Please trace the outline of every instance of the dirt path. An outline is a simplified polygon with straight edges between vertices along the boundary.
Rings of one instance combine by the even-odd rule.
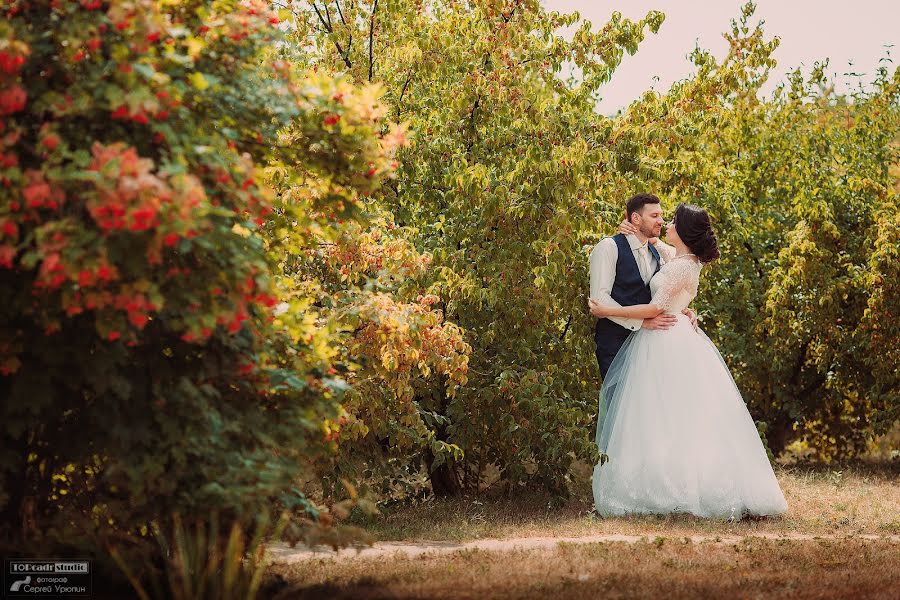
[[[446,554],[470,550],[500,551],[519,550],[552,549],[562,543],[581,544],[616,542],[632,543],[652,541],[660,537],[675,543],[711,543],[735,545],[746,539],[758,538],[776,540],[800,541],[858,539],[888,541],[900,544],[900,535],[822,535],[800,534],[771,534],[762,533],[746,536],[678,536],[598,535],[594,536],[549,538],[535,537],[504,539],[485,539],[462,543],[443,541],[393,542],[377,542],[373,547],[347,548],[335,551],[327,547],[310,548],[299,545],[294,549],[285,544],[273,544],[267,549],[274,562],[290,563],[316,559],[338,559],[373,558],[400,554],[405,557],[414,557],[426,554]]]

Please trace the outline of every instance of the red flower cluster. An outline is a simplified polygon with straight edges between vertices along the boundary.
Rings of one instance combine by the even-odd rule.
[[[0,71],[6,75],[13,76],[17,74],[25,62],[25,56],[22,54],[12,54],[6,50],[2,50],[0,53]]]
[[[16,84],[10,87],[0,90],[0,115],[9,115],[23,110],[26,104],[27,98],[27,93],[20,85]]]
[[[88,210],[101,229],[108,231],[128,229],[135,232],[145,231],[158,226],[157,216],[161,203],[171,200],[172,192],[167,183],[152,172],[153,160],[139,157],[135,148],[120,143],[107,146],[96,143],[92,149],[94,158],[89,168],[103,176],[99,182],[96,196],[88,201]]]
[[[30,50],[28,46],[22,42],[15,40],[7,40],[7,44],[0,52],[0,91],[0,116],[10,115],[21,111],[25,108],[27,100],[27,93],[23,87],[14,81],[25,63]],[[8,84],[3,80],[10,80]]]
[[[52,210],[56,210],[61,206],[65,199],[65,195],[62,189],[53,186],[45,180],[42,172],[34,170],[30,170],[25,173],[28,183],[22,191],[22,197],[25,202],[26,208],[35,210],[45,208]]]

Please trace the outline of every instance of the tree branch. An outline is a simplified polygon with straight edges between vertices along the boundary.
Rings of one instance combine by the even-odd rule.
[[[565,327],[560,336],[559,340],[560,344],[564,339],[571,324],[572,320],[572,316],[570,314],[566,323]]]
[[[515,4],[510,11],[508,16],[501,12],[501,16],[504,20],[505,23],[508,23],[513,16],[516,10],[521,5],[521,0],[516,0]]]
[[[352,48],[352,44],[353,38],[352,29],[348,29],[348,43],[346,55],[344,57],[346,64],[350,65],[349,56]],[[347,23],[344,17],[341,9],[339,0],[335,0],[336,7],[342,22],[346,27]]]
[[[325,29],[327,33],[332,33],[330,26],[325,20],[318,8],[317,4],[313,0],[311,3],[320,21]]]
[[[373,55],[373,42],[375,18],[378,5],[378,0],[375,0],[370,18],[369,45],[369,68],[368,79],[371,83],[373,76],[373,68],[374,64]]]
[[[344,51],[339,42],[335,39],[327,4],[324,5],[327,20],[322,15],[318,8],[318,7],[314,0],[311,3],[322,25],[327,33],[332,36],[332,40],[338,52],[348,69],[352,69],[352,64],[349,58],[349,45],[346,53]]]
[[[412,72],[412,68],[409,68],[406,80],[403,85],[401,92],[397,101],[397,116],[396,120],[399,121],[401,114],[401,107],[402,101],[409,84],[411,80]]]
[[[472,131],[472,136],[469,140],[467,144],[467,153],[470,153],[473,146],[474,142],[477,137],[477,132],[475,122],[475,114],[480,104],[480,94],[476,99],[470,114],[470,122],[469,124]]]

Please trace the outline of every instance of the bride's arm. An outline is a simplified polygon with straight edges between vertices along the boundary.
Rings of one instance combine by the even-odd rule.
[[[602,302],[592,298],[589,299],[589,306],[592,314],[597,317],[616,317],[650,319],[669,309],[673,301],[680,291],[690,282],[691,276],[688,263],[681,260],[680,264],[667,265],[654,277],[658,279],[659,285],[650,302],[646,304],[623,306],[616,304]]]
[[[671,260],[676,256],[676,251],[674,247],[667,244],[658,238],[654,238],[650,240],[650,241],[666,262],[667,261]]]
[[[670,260],[676,256],[676,251],[674,247],[664,242],[657,237],[648,239],[649,243],[653,245],[665,261]],[[632,224],[626,220],[619,224],[618,234],[619,233],[626,235],[635,235],[639,230]]]
[[[612,317],[635,318],[646,319],[655,317],[662,313],[664,309],[652,304],[646,304],[627,306],[611,306],[602,304],[596,300],[590,298],[589,302],[592,314],[596,317]]]

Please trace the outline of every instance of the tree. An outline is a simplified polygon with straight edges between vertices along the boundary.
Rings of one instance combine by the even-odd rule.
[[[313,458],[326,451],[327,419],[336,419],[345,382],[332,373],[336,331],[282,275],[276,252],[284,230],[300,237],[310,226],[302,203],[276,196],[266,181],[265,166],[292,167],[298,190],[314,195],[327,223],[337,225],[336,207],[352,216],[363,194],[371,193],[389,173],[398,139],[384,130],[376,96],[329,76],[302,71],[274,59],[271,48],[280,40],[279,18],[264,2],[200,1],[177,3],[84,0],[79,3],[7,2],[0,28],[0,232],[0,410],[3,414],[0,501],[3,542],[15,548],[68,544],[95,548],[128,543],[147,551],[147,528],[179,514],[191,524],[219,512],[223,526],[249,527],[262,512],[283,507],[308,524],[324,514],[297,485]],[[289,125],[293,134],[288,146],[278,137]],[[334,127],[335,116],[355,125]]]

